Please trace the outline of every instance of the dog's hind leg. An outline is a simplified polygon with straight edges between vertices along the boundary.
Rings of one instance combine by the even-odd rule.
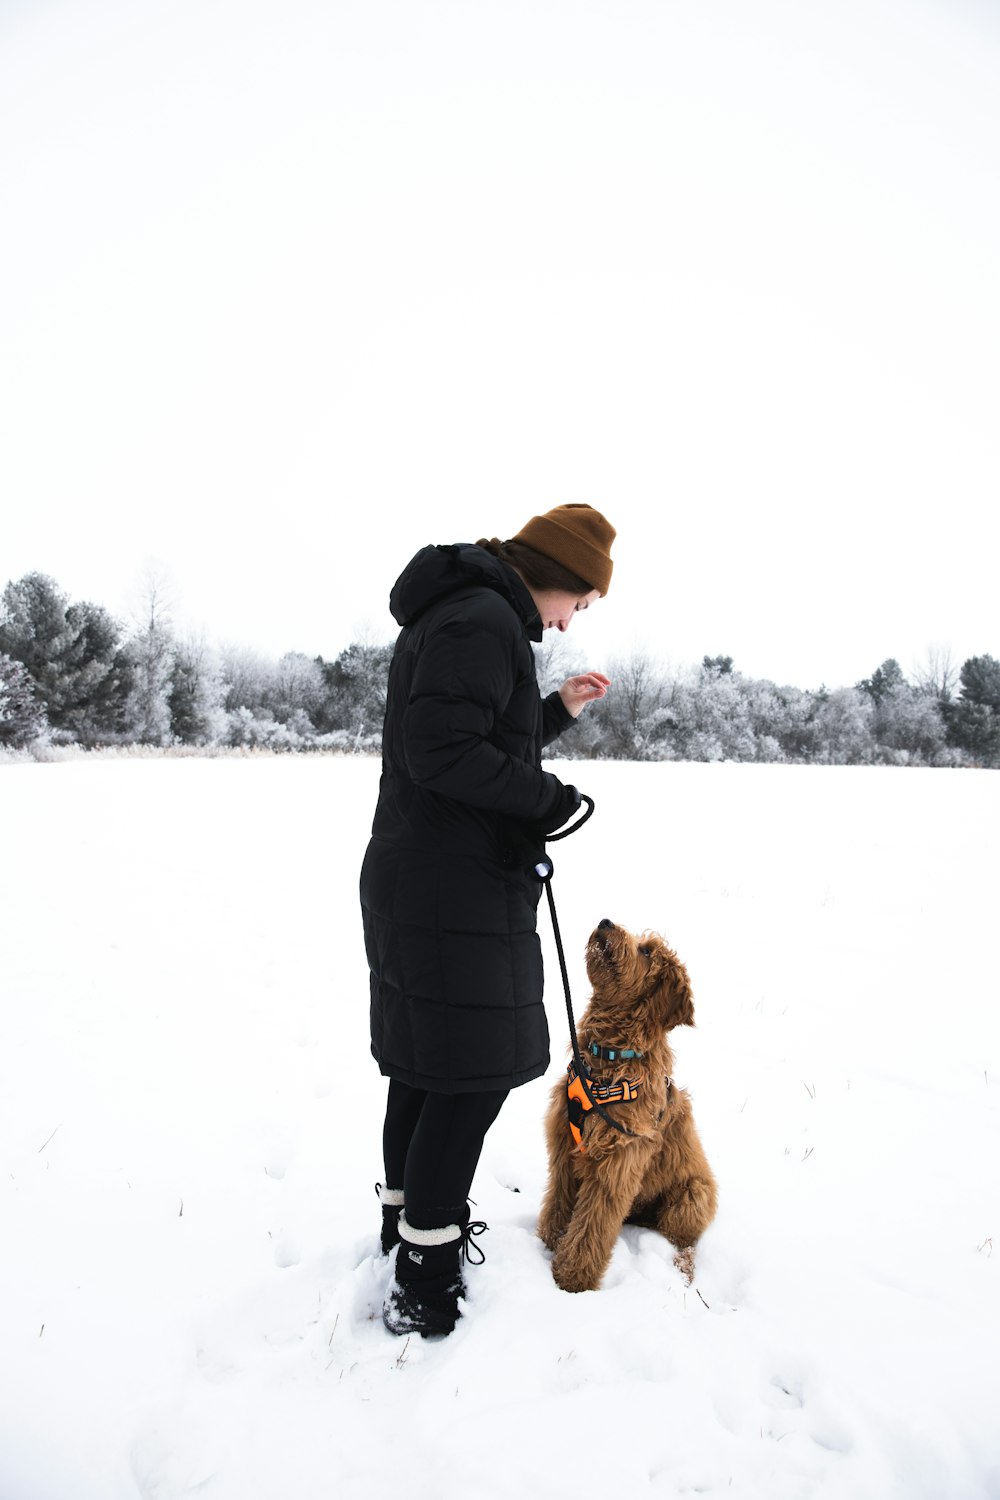
[[[593,1290],[599,1286],[610,1262],[616,1240],[642,1180],[646,1154],[630,1145],[629,1149],[612,1149],[601,1159],[590,1159],[578,1190],[575,1207],[568,1227],[556,1250],[552,1265],[553,1277],[562,1289],[569,1292]]]

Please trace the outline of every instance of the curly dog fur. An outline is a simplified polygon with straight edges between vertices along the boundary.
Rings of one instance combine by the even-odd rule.
[[[565,1080],[554,1086],[546,1118],[549,1176],[537,1231],[553,1253],[552,1272],[558,1286],[573,1293],[597,1288],[606,1272],[619,1231],[626,1222],[659,1230],[676,1248],[675,1262],[690,1283],[694,1269],[694,1246],[717,1212],[717,1186],[694,1124],[690,1099],[686,1091],[666,1086],[675,1062],[666,1036],[675,1026],[695,1024],[688,971],[658,934],[636,935],[604,919],[592,933],[586,948],[586,968],[593,992],[578,1029],[581,1049],[598,1083],[617,1083],[627,1078],[640,1085],[634,1102],[611,1105],[608,1112],[635,1135],[622,1135],[591,1109],[586,1116],[582,1150],[576,1146],[567,1124]],[[589,1056],[589,1045],[641,1052],[643,1057],[599,1062]]]

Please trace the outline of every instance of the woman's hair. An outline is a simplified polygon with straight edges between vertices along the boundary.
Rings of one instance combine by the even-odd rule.
[[[592,585],[544,554],[529,546],[512,540],[500,541],[496,538],[487,539],[483,538],[476,544],[514,569],[529,587],[541,592],[558,591],[582,596],[592,592]]]

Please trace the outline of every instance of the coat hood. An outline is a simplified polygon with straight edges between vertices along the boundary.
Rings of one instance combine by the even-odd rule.
[[[541,622],[529,591],[515,571],[478,545],[467,543],[444,545],[429,545],[421,549],[406,566],[390,592],[390,611],[400,627],[410,625],[431,605],[448,596],[478,588],[489,588],[505,599],[522,621],[530,639],[538,641],[542,638]]]

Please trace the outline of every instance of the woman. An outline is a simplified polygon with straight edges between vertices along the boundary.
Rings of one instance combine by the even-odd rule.
[[[384,1128],[383,1251],[401,1244],[382,1316],[392,1333],[449,1333],[458,1317],[460,1254],[467,1253],[470,1234],[468,1196],[484,1140],[510,1089],[543,1075],[549,1060],[541,952],[535,926],[540,884],[532,869],[547,835],[566,823],[580,805],[580,793],[541,768],[541,749],[571,724],[589,701],[605,696],[610,680],[595,671],[571,678],[543,701],[538,691],[532,645],[548,627],[566,631],[574,616],[607,593],[612,573],[610,549],[616,530],[588,505],[563,505],[533,519],[510,541],[425,547],[412,559],[390,592],[390,610],[402,628],[390,667],[379,798],[361,876],[361,898],[371,982],[372,1052],[390,1082]]]

